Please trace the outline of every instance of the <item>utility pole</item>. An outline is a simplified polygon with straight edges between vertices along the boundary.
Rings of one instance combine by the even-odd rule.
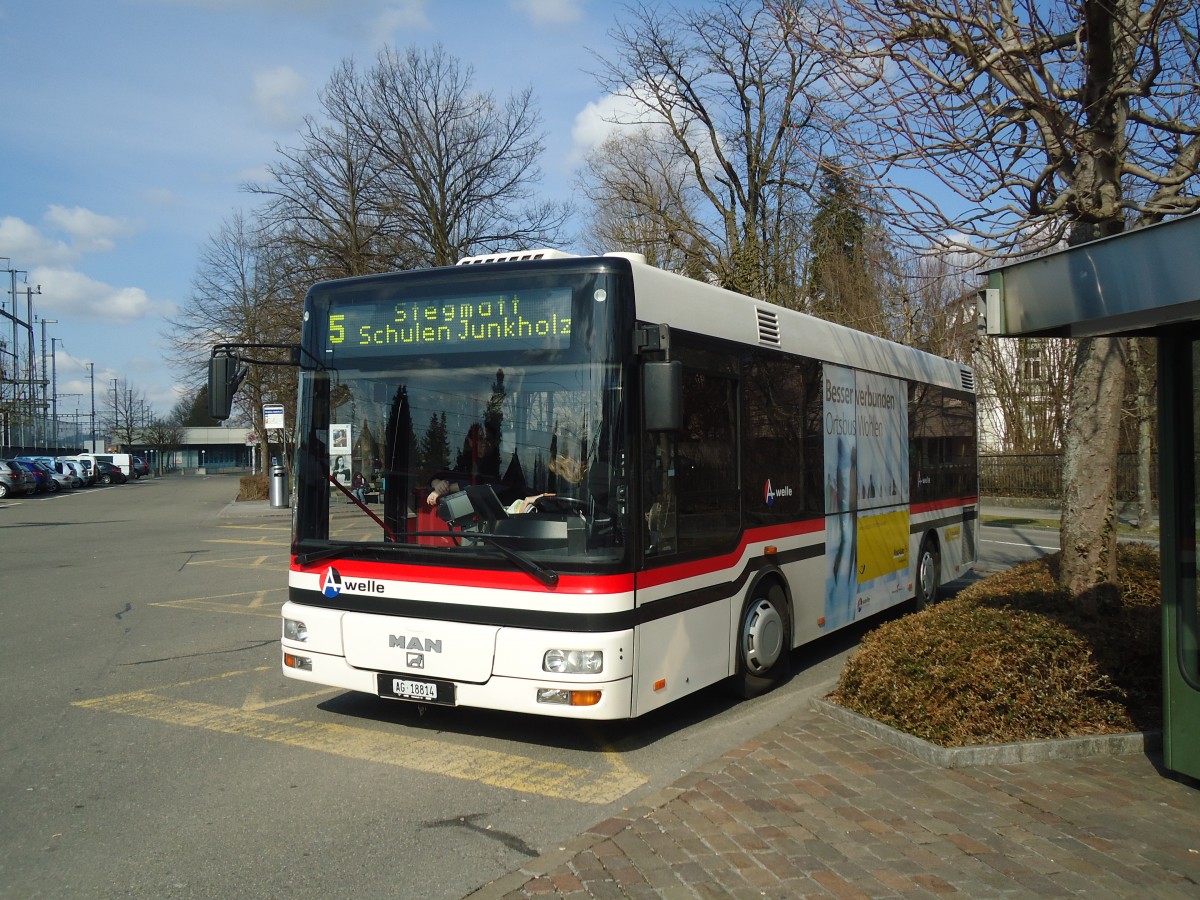
[[[52,421],[53,443],[56,450],[60,446],[59,441],[59,428],[57,406],[57,401],[58,397],[57,390],[56,363],[56,343],[62,340],[51,337],[51,381]]]
[[[43,446],[49,442],[51,430],[48,419],[50,408],[47,395],[48,391],[47,364],[47,342],[46,325],[51,324],[58,324],[58,320],[42,318],[40,322],[41,328],[41,396],[42,442]]]
[[[11,385],[10,420],[16,414],[20,406],[20,395],[19,386],[21,382],[20,369],[21,356],[18,341],[18,325],[30,328],[30,342],[32,346],[32,332],[30,323],[19,318],[17,310],[17,295],[16,278],[17,274],[28,275],[27,270],[17,270],[11,266],[11,260],[6,257],[0,257],[10,264],[5,270],[10,277],[11,312],[0,309],[0,314],[9,319],[12,324],[12,340],[10,348],[13,359],[12,377],[7,381]],[[20,444],[24,444],[25,440],[24,426],[22,425]]]
[[[95,406],[95,393],[94,362],[87,362],[89,372],[91,403],[89,441],[90,445],[89,450],[94,453],[95,451],[95,429],[96,425],[95,420],[96,415]]]

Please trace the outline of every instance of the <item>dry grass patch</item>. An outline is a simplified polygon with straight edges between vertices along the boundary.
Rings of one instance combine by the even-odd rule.
[[[1159,558],[1155,549],[1140,545],[1121,545],[1118,556],[1119,591],[1105,596],[1096,613],[1088,615],[1056,585],[1057,555],[1025,564],[975,583],[951,600],[883,625],[866,637],[846,667],[830,700],[859,713],[945,747],[1157,729],[1161,726],[1161,699]]]

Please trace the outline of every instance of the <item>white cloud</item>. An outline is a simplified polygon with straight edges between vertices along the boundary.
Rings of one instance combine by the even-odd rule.
[[[16,217],[0,217],[0,246],[13,261],[23,263],[29,262],[49,264],[63,264],[78,257],[78,253],[65,242],[47,237],[37,228]]]
[[[390,3],[386,9],[377,15],[371,23],[370,36],[376,47],[381,47],[389,42],[401,44],[409,43],[409,37],[403,33],[410,30],[427,31],[432,27],[427,14],[428,0],[400,0],[400,2]]]
[[[526,15],[537,25],[549,25],[566,24],[578,21],[582,18],[583,14],[580,0],[510,0],[509,5],[513,10]]]
[[[50,315],[65,318],[70,316],[113,323],[131,322],[159,312],[159,305],[153,302],[143,289],[132,287],[115,287],[96,280],[79,272],[67,268],[43,267],[30,272],[30,281],[42,285],[42,305]]]
[[[132,222],[96,213],[82,207],[68,208],[52,204],[45,215],[45,221],[68,235],[71,239],[72,248],[79,253],[112,251],[116,244],[116,238],[126,236],[135,232],[138,228]]]
[[[44,221],[50,231],[65,233],[67,240],[50,236],[46,231],[13,216],[0,218],[0,245],[11,259],[38,266],[61,267],[72,264],[88,253],[112,251],[117,245],[117,239],[134,233],[141,227],[133,221],[99,214],[82,207],[69,208],[52,204],[44,215]]]
[[[308,81],[294,69],[287,65],[255,72],[253,79],[253,98],[255,107],[264,121],[273,128],[290,128],[298,124],[303,117],[303,111],[309,98]]]
[[[622,128],[635,124],[650,124],[653,119],[648,109],[633,96],[626,94],[610,94],[598,101],[589,103],[576,115],[572,129],[572,143],[571,162],[576,163]]]

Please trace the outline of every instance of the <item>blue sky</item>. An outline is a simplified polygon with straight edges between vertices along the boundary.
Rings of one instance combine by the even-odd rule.
[[[247,180],[261,179],[277,144],[294,145],[301,116],[319,113],[317,95],[338,63],[349,56],[368,66],[381,46],[441,45],[475,69],[475,87],[503,96],[532,84],[543,119],[547,151],[542,162],[544,196],[560,199],[570,197],[579,155],[605,132],[596,110],[607,102],[589,72],[599,68],[589,49],[603,51],[620,5],[597,0],[103,0],[0,0],[0,258],[0,267],[16,269],[18,312],[25,319],[26,286],[41,285],[32,309],[54,341],[60,415],[90,411],[88,361],[94,364],[98,414],[115,378],[124,379],[162,415],[175,403],[180,379],[164,364],[165,317],[185,312],[200,248],[234,210],[254,208],[255,198],[240,189]],[[11,312],[10,276],[0,272],[0,303]],[[0,320],[0,339],[11,343],[11,324]],[[40,325],[34,339],[40,353]]]

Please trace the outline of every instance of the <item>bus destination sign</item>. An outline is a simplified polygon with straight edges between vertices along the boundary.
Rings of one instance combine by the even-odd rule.
[[[502,294],[490,293],[431,298],[425,297],[363,303],[335,297],[330,306],[326,352],[337,358],[509,350],[552,350],[570,347],[572,292],[570,288],[549,288]]]

